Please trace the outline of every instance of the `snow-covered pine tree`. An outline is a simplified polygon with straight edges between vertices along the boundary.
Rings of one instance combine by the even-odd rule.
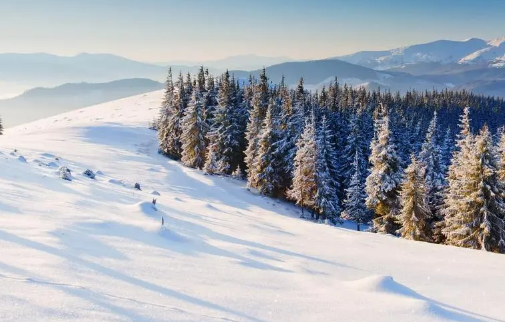
[[[418,241],[431,241],[431,212],[428,201],[428,190],[426,185],[425,172],[425,165],[419,161],[412,154],[410,165],[406,168],[404,180],[401,187],[401,203],[402,207],[399,218],[402,226],[399,231],[402,237]]]
[[[443,215],[440,213],[443,200],[442,192],[444,187],[444,169],[441,158],[441,150],[438,144],[437,123],[437,114],[436,111],[429,125],[425,140],[422,145],[421,151],[419,157],[419,161],[423,164],[425,176],[428,201],[430,212],[434,221],[439,221],[443,220]]]
[[[499,178],[501,182],[505,183],[505,132],[501,131],[499,138],[498,147],[497,151],[499,156]]]
[[[171,74],[170,72],[167,82],[163,104],[166,104],[166,117],[164,117],[160,123],[159,138],[159,152],[175,160],[180,159],[182,150],[180,140],[180,136],[182,132],[181,121],[184,115],[185,108],[184,95],[185,92],[184,87],[184,81],[181,73],[176,84],[176,91],[171,84]]]
[[[279,172],[282,160],[280,155],[276,152],[275,145],[279,138],[280,130],[279,109],[274,98],[271,98],[263,125],[260,138],[258,142],[258,153],[251,172],[254,176],[249,176],[249,186],[257,188],[261,194],[269,196],[279,196],[282,192],[282,179]]]
[[[455,217],[462,208],[466,207],[463,203],[467,193],[465,190],[467,166],[469,168],[469,163],[472,159],[472,150],[474,147],[474,137],[471,132],[470,123],[470,108],[466,107],[460,117],[460,121],[458,125],[460,132],[457,137],[456,146],[448,169],[446,178],[447,184],[444,193],[443,207],[441,213],[444,217],[443,221],[435,223],[433,230],[433,234],[435,242],[440,243],[445,242],[447,234],[445,230],[447,223]]]
[[[371,221],[371,212],[367,208],[365,204],[366,197],[364,184],[363,184],[361,171],[361,161],[362,157],[359,153],[359,150],[356,150],[354,159],[352,164],[354,171],[346,191],[346,197],[344,204],[345,209],[342,216],[345,219],[356,222],[358,232],[360,230],[360,226]]]
[[[401,182],[400,164],[401,162],[397,154],[396,147],[391,141],[391,134],[389,126],[389,118],[385,109],[381,107],[382,112],[375,122],[375,136],[371,144],[371,152],[369,160],[371,164],[371,168],[370,173],[366,180],[366,194],[367,192],[366,206],[375,211],[374,226],[374,230],[381,233],[395,234],[398,228],[397,221],[400,208],[399,189]]]
[[[453,140],[453,135],[451,129],[448,127],[442,142],[441,143],[441,163],[443,167],[443,170],[444,176],[447,175],[447,172],[450,165],[452,156],[454,149],[455,146]]]
[[[218,89],[213,75],[209,74],[208,69],[205,72],[205,86],[204,105],[206,110],[207,122],[209,129],[212,128],[214,117],[214,115],[218,105],[217,100],[217,93]]]
[[[344,159],[342,163],[342,172],[343,182],[346,189],[350,184],[352,177],[356,170],[354,164],[356,153],[361,156],[358,166],[360,167],[359,171],[362,175],[366,173],[367,166],[367,162],[365,158],[367,149],[368,149],[366,140],[364,137],[364,132],[361,117],[361,111],[358,110],[357,112],[350,115],[350,119],[348,127],[348,135],[344,150]]]
[[[450,169],[449,184],[449,191],[446,201],[446,207],[445,227],[443,231],[446,236],[446,243],[450,245],[505,253],[505,186],[498,176],[498,161],[496,150],[493,145],[492,138],[487,126],[484,127],[476,138],[465,141],[464,137],[459,140],[460,151],[456,154]],[[465,109],[465,115],[469,114]]]
[[[220,174],[230,175],[241,162],[242,156],[241,146],[239,141],[243,131],[240,127],[237,114],[239,110],[236,105],[235,94],[235,83],[230,81],[230,77],[227,70],[223,75],[221,79],[218,95],[218,105],[213,122],[213,126],[208,135],[209,140],[214,147],[214,151],[217,164],[217,168],[216,172]]]
[[[159,118],[159,122],[162,122],[164,117],[168,116],[172,109],[172,107],[174,96],[174,86],[173,81],[172,70],[173,69],[169,68],[167,78],[165,82],[164,94],[163,97],[160,109]]]
[[[306,122],[305,128],[301,136],[297,142],[297,151],[294,160],[294,166],[293,181],[291,189],[288,192],[288,197],[295,201],[302,209],[302,217],[305,217],[304,212],[305,207],[313,208],[317,190],[316,181],[316,165],[317,151],[315,127],[315,123],[313,117]]]
[[[1,116],[0,119],[0,135],[3,135],[3,122]]]
[[[244,173],[240,166],[237,166],[237,167],[233,173],[232,172],[232,177],[234,177],[236,179],[243,180],[245,177]]]
[[[180,138],[182,145],[182,155],[181,162],[187,166],[200,169],[204,166],[206,153],[206,135],[208,130],[208,126],[206,122],[205,111],[203,104],[203,95],[198,87],[194,89],[192,96],[192,98],[186,111],[186,113],[182,120],[182,133]]]
[[[216,145],[211,141],[207,147],[207,151],[205,163],[203,169],[204,173],[207,174],[213,175],[214,174],[218,174],[218,162],[216,156]]]
[[[245,163],[248,169],[248,176],[255,176],[255,172],[250,170],[253,169],[258,149],[258,143],[264,118],[265,118],[269,100],[269,92],[268,79],[264,68],[260,76],[260,82],[255,86],[252,101],[252,109],[249,116],[249,121],[247,125],[246,135],[246,139],[248,143],[245,153]]]
[[[339,189],[338,174],[335,165],[335,161],[338,157],[335,150],[334,145],[333,133],[330,128],[325,115],[323,115],[320,124],[316,131],[316,146],[317,150],[316,161],[316,182],[317,190],[315,198],[315,207],[319,215],[321,215],[323,220],[327,220],[334,224],[338,222],[341,210],[340,203],[337,192]]]

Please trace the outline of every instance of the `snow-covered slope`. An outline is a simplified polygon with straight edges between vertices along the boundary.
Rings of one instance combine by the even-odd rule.
[[[470,321],[504,321],[505,256],[470,250],[415,242],[308,222],[298,219],[298,210],[291,205],[258,196],[248,191],[242,182],[227,178],[206,176],[156,154],[156,133],[147,129],[145,124],[157,114],[161,93],[155,92],[71,112],[7,130],[0,140],[0,321],[287,321]],[[60,164],[72,170],[74,181],[60,180],[55,171]],[[80,174],[87,168],[100,172],[94,181]],[[142,192],[132,188],[135,182],[141,183]],[[156,211],[151,204],[152,198],[157,198]],[[166,226],[161,228],[161,216]]]
[[[488,41],[488,46],[469,55],[461,59],[458,63],[467,64],[476,63],[489,62],[491,66],[496,67],[505,67],[505,37]]]
[[[356,64],[377,69],[388,69],[411,64],[430,63],[436,62],[445,64],[454,63],[479,63],[486,62],[495,67],[501,67],[500,63],[504,60],[503,56],[505,55],[504,46],[505,38],[496,39],[488,41],[476,38],[472,38],[467,40],[462,41],[440,40],[424,44],[420,44],[398,48],[386,51],[372,51],[360,52],[340,57],[335,58]]]

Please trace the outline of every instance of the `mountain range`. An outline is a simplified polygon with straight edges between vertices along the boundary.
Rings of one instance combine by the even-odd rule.
[[[473,38],[463,41],[441,40],[383,51],[363,51],[348,55],[335,57],[334,59],[344,60],[351,63],[376,69],[388,69],[403,66],[410,64],[429,63],[452,64],[452,63],[463,64],[484,64],[490,67],[505,67],[505,37],[487,41],[482,39]]]
[[[441,40],[388,50],[374,51],[363,51],[348,55],[308,61],[293,61],[286,57],[268,57],[251,55],[234,56],[219,60],[198,62],[190,61],[176,61],[161,63],[145,63],[110,54],[81,54],[69,57],[59,56],[42,53],[36,54],[0,54],[0,97],[13,96],[34,87],[55,87],[67,83],[105,83],[122,79],[141,78],[163,81],[166,77],[168,65],[172,68],[174,75],[180,72],[195,74],[202,64],[216,75],[228,69],[238,78],[246,79],[250,74],[257,75],[266,65],[267,73],[273,82],[279,82],[283,75],[287,84],[294,86],[302,76],[308,89],[319,89],[337,76],[340,83],[356,86],[403,92],[412,89],[420,90],[465,89],[481,94],[505,97],[505,38],[486,40],[474,38],[463,41]]]

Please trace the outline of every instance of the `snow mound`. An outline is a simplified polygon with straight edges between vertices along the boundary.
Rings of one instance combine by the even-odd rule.
[[[151,203],[153,202],[141,202],[131,205],[127,206],[130,210],[131,211],[136,213],[140,213],[150,217],[158,217],[160,216],[160,212],[158,212],[157,208]]]
[[[347,282],[348,286],[349,286],[357,290],[369,292],[377,292],[388,293],[406,297],[419,299],[422,297],[420,295],[411,289],[397,282],[390,276],[386,276],[374,275],[357,280],[349,282]]]
[[[25,157],[21,155],[16,158],[21,162],[26,163],[27,161]]]

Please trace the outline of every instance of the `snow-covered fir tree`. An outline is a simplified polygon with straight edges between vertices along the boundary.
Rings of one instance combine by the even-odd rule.
[[[166,107],[167,111],[166,120],[160,126],[160,142],[159,151],[172,159],[179,160],[181,156],[182,148],[180,138],[182,131],[181,122],[185,112],[185,96],[184,81],[181,73],[176,85],[176,89],[174,92],[172,103]]]
[[[206,160],[203,169],[204,173],[207,174],[213,175],[214,174],[218,174],[218,162],[216,156],[216,145],[211,141],[207,147]]]
[[[359,153],[359,150],[356,150],[354,160],[352,164],[354,169],[351,179],[347,188],[346,189],[346,198],[344,202],[344,211],[342,215],[343,219],[351,220],[356,223],[356,228],[359,232],[361,224],[366,224],[372,220],[371,213],[367,208],[365,202],[366,198],[365,189],[362,178],[361,167],[361,161],[362,157]]]
[[[446,244],[496,252],[505,252],[505,187],[498,174],[499,170],[497,152],[493,145],[492,138],[487,126],[484,126],[479,135],[475,138],[467,134],[471,139],[460,138],[458,144],[460,148],[450,169],[449,184],[449,191],[446,201],[446,208],[445,227],[443,231],[446,236]],[[464,114],[468,118],[468,108]]]
[[[324,114],[321,121],[316,131],[316,146],[317,150],[316,161],[316,184],[317,190],[315,198],[315,207],[319,215],[321,215],[323,220],[328,220],[333,223],[338,222],[341,210],[337,192],[339,188],[338,175],[335,165],[335,161],[338,157],[334,147],[333,133],[329,126],[326,116]]]
[[[443,168],[443,172],[445,176],[446,175],[450,164],[453,152],[455,148],[455,146],[453,140],[453,135],[450,127],[448,127],[442,142],[441,143],[440,147],[441,155],[441,164]]]
[[[367,142],[364,136],[364,129],[361,117],[361,111],[357,111],[357,113],[351,115],[350,118],[348,127],[349,129],[346,143],[344,151],[344,159],[342,163],[342,170],[343,182],[346,188],[349,186],[353,175],[356,172],[354,163],[356,154],[362,156],[358,161],[359,170],[362,175],[366,173],[367,166],[367,162],[366,158],[368,146],[367,147]],[[363,178],[359,179],[363,181]]]
[[[255,162],[250,170],[250,174],[248,184],[252,187],[257,188],[261,194],[269,196],[279,196],[282,192],[282,178],[278,169],[282,166],[282,160],[276,149],[275,144],[279,141],[280,131],[279,108],[276,104],[276,100],[271,98],[258,143],[258,153]]]
[[[444,187],[444,167],[442,164],[441,148],[438,144],[437,119],[437,114],[436,111],[429,125],[425,140],[422,145],[421,151],[419,156],[419,160],[423,165],[424,169],[429,208],[434,220],[439,221],[443,219],[443,217],[440,213],[442,204],[442,191]]]
[[[401,228],[399,231],[402,237],[409,239],[420,241],[431,241],[431,212],[428,200],[428,189],[426,184],[425,165],[419,161],[412,154],[410,165],[406,168],[405,173],[404,180],[401,187],[401,204],[402,206],[399,218],[400,218]]]
[[[221,79],[218,95],[218,106],[215,112],[212,128],[208,135],[209,142],[214,146],[214,152],[217,163],[217,168],[216,172],[220,174],[230,175],[240,163],[242,159],[242,153],[239,138],[243,135],[243,131],[237,121],[237,112],[239,111],[236,105],[235,94],[235,84],[230,79],[228,71],[226,71]]]
[[[500,181],[505,183],[505,131],[501,131],[501,132],[499,136],[499,140],[497,150],[499,161],[499,177]]]
[[[300,93],[303,93],[303,79],[300,81],[297,89],[298,95],[292,95],[289,92],[285,86],[281,86],[279,91],[281,111],[281,128],[280,137],[276,145],[276,153],[282,157],[282,164],[279,170],[281,172],[282,180],[282,185],[286,191],[291,186],[294,167],[294,159],[297,149],[296,143],[298,140],[303,130],[305,120],[304,122],[305,97]]]
[[[248,144],[245,153],[245,163],[248,169],[248,176],[252,176],[256,175],[250,170],[253,169],[258,151],[258,142],[261,132],[261,130],[268,106],[269,98],[269,92],[268,79],[264,68],[260,76],[260,82],[254,88],[252,103],[252,109],[249,116],[249,121],[247,125],[246,137]]]
[[[171,140],[169,130],[169,122],[171,115],[175,112],[174,99],[174,86],[172,76],[172,71],[169,67],[168,75],[165,84],[165,88],[163,98],[160,109],[159,117],[157,126],[158,132],[159,152],[168,151],[169,148],[168,143]]]
[[[294,166],[293,181],[291,189],[288,192],[288,197],[295,201],[302,209],[302,217],[305,217],[304,210],[305,207],[312,208],[315,206],[315,199],[317,191],[316,176],[316,170],[317,148],[316,141],[315,120],[312,118],[307,121],[303,132],[297,143],[297,151],[294,160]]]
[[[206,153],[206,135],[208,130],[208,126],[206,122],[205,110],[203,104],[203,93],[201,93],[200,89],[196,88],[193,92],[191,100],[182,121],[182,133],[180,138],[182,145],[182,155],[181,162],[187,166],[200,169],[204,166]]]
[[[386,111],[383,107],[381,114],[376,120],[375,125],[375,131],[376,135],[371,144],[371,152],[369,161],[371,165],[370,173],[366,180],[366,192],[367,194],[366,205],[375,212],[374,225],[374,230],[383,233],[394,234],[398,228],[397,221],[400,208],[399,189],[401,182],[401,175],[400,160],[397,154],[396,147],[391,141],[391,134],[389,126],[389,118]]]

